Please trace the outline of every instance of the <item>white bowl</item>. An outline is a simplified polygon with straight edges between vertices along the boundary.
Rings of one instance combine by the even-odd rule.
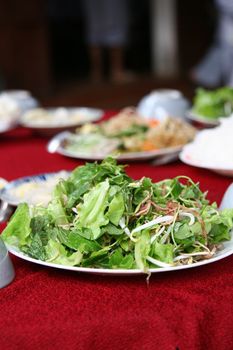
[[[137,109],[140,115],[146,118],[153,118],[162,119],[167,116],[183,118],[185,117],[186,113],[190,106],[190,104],[187,99],[183,96],[181,92],[177,90],[165,89],[161,89],[159,90],[154,90],[148,95],[142,98],[138,105]]]
[[[1,96],[3,96],[7,97],[11,99],[16,103],[20,110],[20,113],[23,113],[27,111],[28,110],[38,107],[39,103],[31,94],[29,91],[23,90],[6,90],[1,93]]]

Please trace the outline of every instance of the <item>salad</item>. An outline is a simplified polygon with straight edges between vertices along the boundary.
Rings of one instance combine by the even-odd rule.
[[[153,183],[151,179],[144,177],[139,180],[134,180],[127,175],[122,165],[117,165],[115,159],[108,158],[101,163],[88,163],[73,170],[68,179],[61,179],[54,189],[52,198],[47,208],[40,206],[30,206],[25,203],[20,204],[2,234],[3,240],[8,244],[19,249],[26,255],[43,261],[70,266],[116,269],[138,269],[149,274],[150,268],[159,268],[190,264],[205,259],[210,259],[221,246],[222,242],[230,239],[230,231],[233,226],[233,210],[227,209],[219,212],[215,203],[210,203],[206,198],[206,194],[200,190],[199,185],[186,176],[181,176]]]
[[[204,117],[208,119],[217,119],[221,117],[226,117],[230,115],[233,111],[233,87],[223,87],[215,90],[208,90],[201,88],[197,89],[196,94],[194,98],[192,112],[200,116]]]

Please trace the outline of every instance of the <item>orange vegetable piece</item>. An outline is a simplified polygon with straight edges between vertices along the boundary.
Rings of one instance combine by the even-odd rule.
[[[149,140],[145,140],[142,146],[142,150],[144,151],[148,151],[155,150],[156,148],[154,144],[150,141]]]
[[[159,124],[159,120],[155,119],[151,119],[150,121],[149,119],[149,126],[152,128],[157,127]]]

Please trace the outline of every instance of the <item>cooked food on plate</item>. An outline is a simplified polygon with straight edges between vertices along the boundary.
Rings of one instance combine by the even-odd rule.
[[[92,124],[88,123],[77,129],[77,133],[70,136],[64,145],[65,149],[75,152],[87,154],[101,154],[105,155],[112,153],[141,152],[153,151],[165,148],[181,146],[192,140],[195,134],[195,129],[187,123],[179,119],[166,117],[162,120],[154,119],[146,119],[141,117],[134,108],[126,108],[113,117],[106,121],[103,121],[98,124]]]
[[[21,119],[21,124],[27,127],[34,128],[41,128],[39,127],[49,128],[69,126],[76,126],[85,122],[94,121],[98,119],[103,115],[103,111],[98,109],[79,107],[81,108],[69,108],[61,107],[59,108],[39,108],[33,109],[25,113]]]
[[[193,264],[213,257],[222,247],[222,242],[230,240],[233,223],[233,210],[227,209],[218,212],[216,203],[210,203],[200,188],[198,183],[194,183],[191,179],[185,176],[179,176],[153,183],[151,179],[144,177],[139,180],[134,180],[126,174],[123,166],[117,165],[115,159],[109,158],[100,164],[94,163],[88,163],[75,169],[66,180],[61,180],[54,188],[52,198],[47,207],[39,206],[30,206],[26,203],[20,204],[1,236],[8,245],[15,247],[28,256],[41,261],[68,266],[74,266],[109,269],[138,269],[148,274],[151,268],[166,268]]]

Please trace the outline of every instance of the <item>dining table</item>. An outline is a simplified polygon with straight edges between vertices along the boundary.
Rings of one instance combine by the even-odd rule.
[[[15,278],[10,284],[0,290],[0,349],[5,350],[81,349],[102,350],[122,349],[143,350],[197,350],[201,349],[226,350],[233,349],[233,255],[212,263],[186,269],[154,273],[149,278],[143,273],[136,275],[128,273],[124,275],[80,272],[46,266],[28,261],[9,254],[15,270]],[[0,135],[0,176],[8,181],[27,176],[64,170],[71,171],[77,167],[83,165],[86,161],[47,152],[48,137],[36,133],[26,128],[18,127]],[[128,162],[125,168],[127,174],[136,180],[144,176],[157,181],[182,175],[190,177],[194,182],[198,182],[201,190],[207,193],[207,198],[212,202],[220,203],[224,193],[232,181],[231,177],[224,176],[209,170],[186,165],[178,159],[166,164],[154,165],[152,161],[145,160]],[[104,116],[105,120],[113,115],[114,111],[106,111]],[[8,223],[3,221],[0,225],[1,232]]]

